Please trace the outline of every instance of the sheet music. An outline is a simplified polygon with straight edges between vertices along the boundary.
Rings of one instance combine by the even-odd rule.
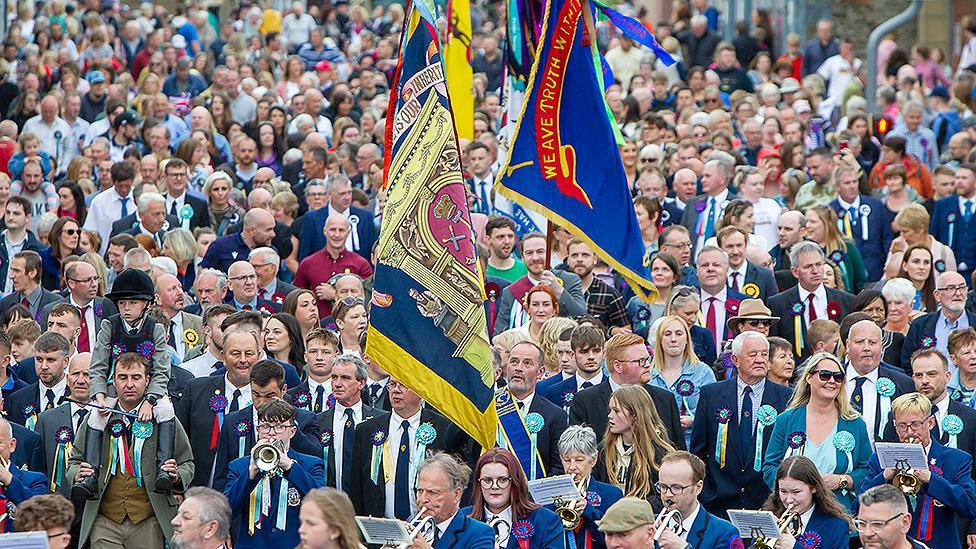
[[[394,519],[367,517],[356,516],[355,519],[364,536],[366,542],[371,545],[391,545],[410,544],[413,540],[409,538],[409,533],[404,522]]]
[[[567,501],[581,498],[580,492],[574,482],[571,474],[558,475],[560,476],[547,477],[528,482],[528,487],[533,501],[541,505],[547,505],[552,504],[557,497]]]
[[[759,537],[774,539],[779,538],[780,534],[776,517],[771,511],[728,510],[730,520],[738,530],[741,537],[745,539],[755,539]]]
[[[0,547],[7,549],[49,549],[48,537],[46,532],[19,532],[15,533],[0,534]]]
[[[880,442],[875,445],[881,469],[894,468],[899,468],[926,469],[928,466],[926,453],[923,446],[918,444],[890,443]]]

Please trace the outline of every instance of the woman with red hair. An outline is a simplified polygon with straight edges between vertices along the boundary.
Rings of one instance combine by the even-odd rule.
[[[516,342],[529,341],[539,344],[542,327],[546,321],[559,315],[559,301],[551,287],[545,284],[537,284],[526,293],[522,300],[522,306],[527,317],[526,323],[521,326],[510,329],[503,333],[513,332],[508,337],[514,337]]]
[[[477,462],[474,473],[475,487],[472,494],[471,505],[461,510],[463,514],[492,526],[496,533],[497,547],[511,549],[562,549],[564,545],[562,523],[555,513],[530,501],[526,477],[516,457],[508,449],[494,448],[483,454]]]

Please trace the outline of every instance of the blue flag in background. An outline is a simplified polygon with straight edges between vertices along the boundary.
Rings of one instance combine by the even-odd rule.
[[[614,133],[605,105],[601,74],[597,76],[593,41],[589,36],[584,40],[584,18],[590,18],[589,4],[581,0],[549,0],[544,20],[543,39],[532,69],[522,113],[515,131],[506,165],[500,174],[496,186],[501,194],[543,214],[581,240],[590,244],[601,258],[626,278],[638,295],[649,300],[656,292],[644,261],[644,247]]]

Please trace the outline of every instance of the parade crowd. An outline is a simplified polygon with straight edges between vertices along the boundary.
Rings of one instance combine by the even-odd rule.
[[[405,11],[403,4],[313,0],[241,2],[219,17],[196,3],[126,5],[108,0],[15,1],[0,58],[0,533],[43,531],[51,548],[359,548],[364,542],[354,516],[395,518],[409,523],[414,548],[548,548],[976,549],[976,148],[976,19],[964,19],[954,65],[940,49],[888,35],[879,46],[875,113],[865,99],[868,72],[852,36],[840,36],[826,19],[808,36],[775,34],[769,11],[758,9],[723,37],[723,14],[705,0],[674,0],[670,15],[657,22],[625,2],[616,7],[646,24],[677,63],[669,66],[601,20],[593,37],[613,78],[605,92],[656,296],[644,302],[589,244],[562,227],[537,226],[494,188],[511,132],[504,1],[471,5],[474,138],[459,140],[471,218],[483,271],[496,391],[512,400],[532,449],[499,438],[498,448],[484,448],[364,353],[379,235],[383,220],[385,130]],[[746,536],[729,522],[729,510],[768,510],[782,522],[778,540]],[[530,494],[529,481],[569,473],[580,497],[542,506]],[[881,467],[879,443],[922,445],[928,468]]]

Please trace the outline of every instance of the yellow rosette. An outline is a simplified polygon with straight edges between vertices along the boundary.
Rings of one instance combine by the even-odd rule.
[[[742,291],[746,295],[751,298],[758,298],[760,294],[760,290],[757,284],[753,283],[748,283],[743,286]]]
[[[184,342],[187,346],[192,347],[196,346],[200,341],[200,334],[195,330],[191,328],[188,328],[183,331],[182,337]]]

